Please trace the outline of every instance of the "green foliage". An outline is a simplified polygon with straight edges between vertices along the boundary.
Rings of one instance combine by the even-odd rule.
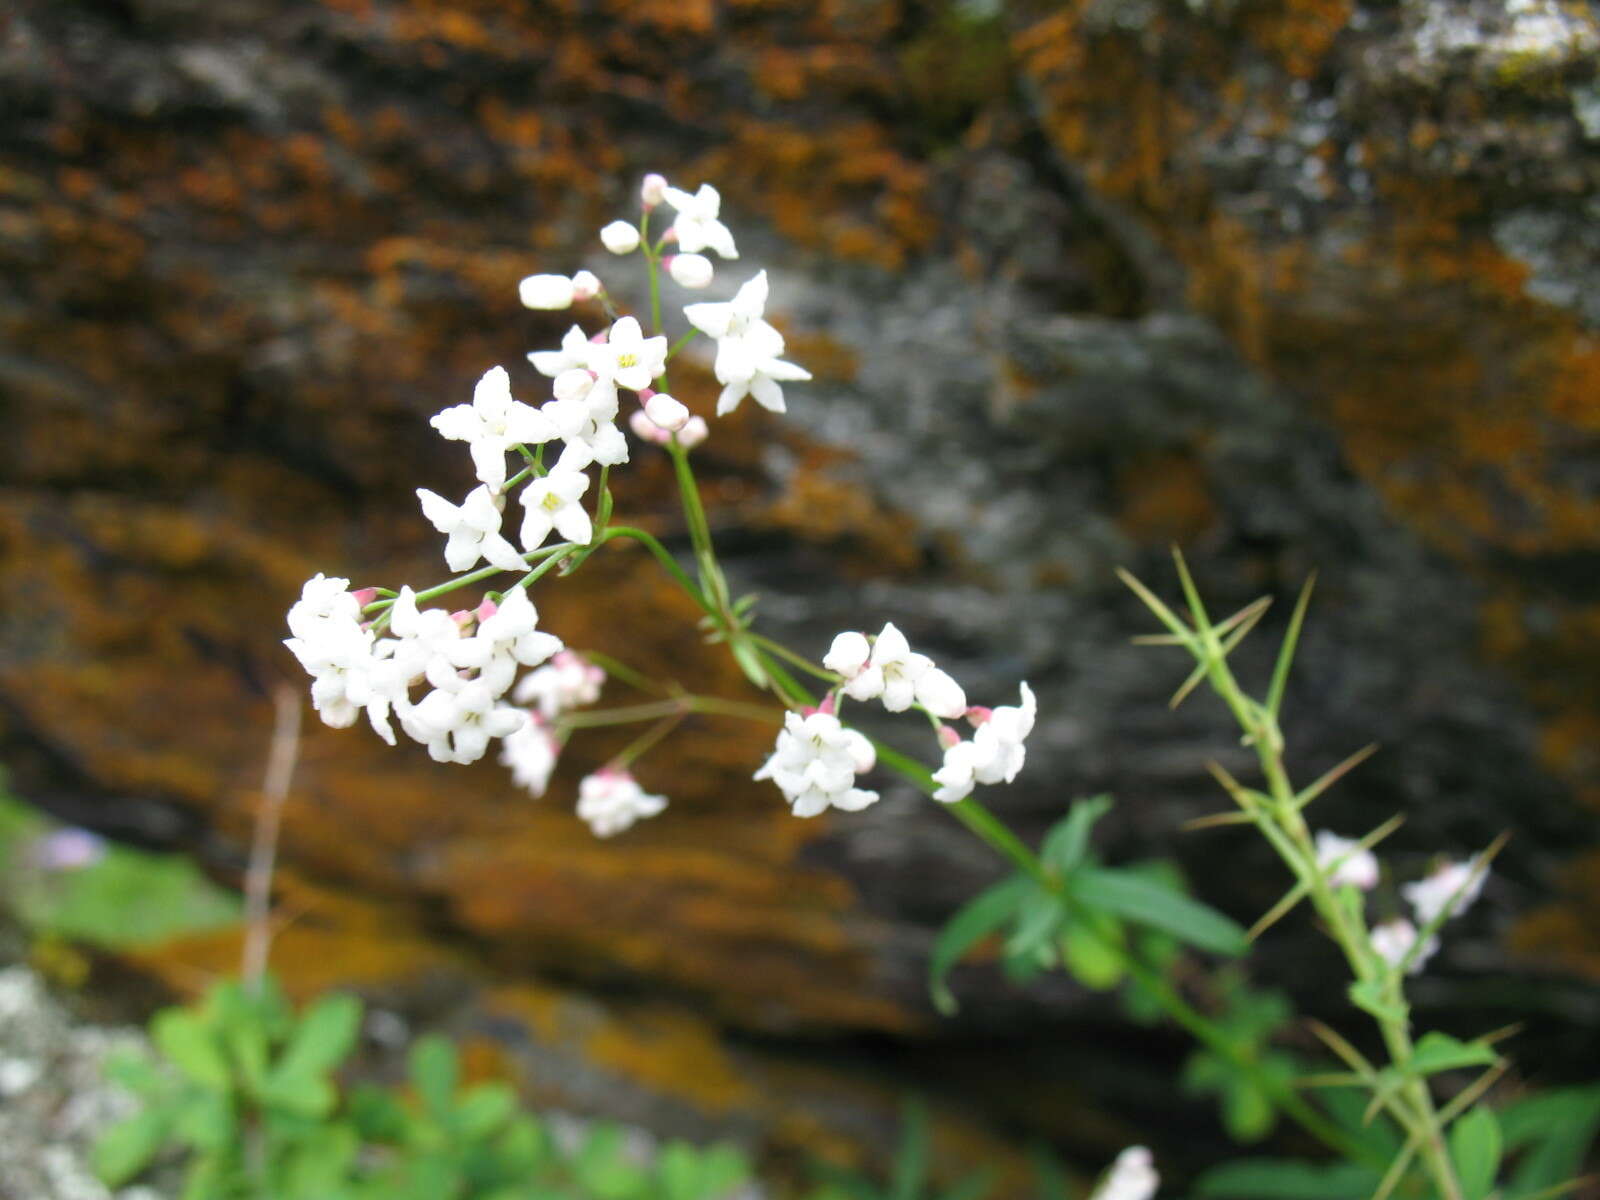
[[[32,851],[56,826],[25,804],[0,792],[0,899],[29,932],[116,949],[153,945],[182,934],[225,926],[239,920],[240,904],[233,894],[210,882],[187,857],[147,853],[111,843],[97,861],[71,870],[47,871],[32,862]]]
[[[365,1085],[343,1092],[335,1076],[356,1048],[362,1012],[359,1000],[344,994],[326,995],[297,1016],[270,980],[253,989],[233,981],[219,985],[196,1007],[163,1010],[150,1025],[161,1063],[126,1056],[108,1065],[110,1077],[142,1098],[142,1110],[106,1133],[93,1152],[96,1170],[113,1187],[131,1180],[164,1153],[184,1158],[184,1200],[243,1200],[268,1195],[277,1200],[720,1200],[749,1177],[747,1160],[731,1147],[668,1143],[650,1163],[636,1159],[620,1129],[597,1124],[577,1148],[563,1150],[504,1082],[462,1085],[457,1052],[443,1037],[424,1037],[410,1050],[407,1088],[398,1091]]]
[[[1294,1057],[1272,1048],[1271,1041],[1288,1024],[1293,1012],[1287,999],[1281,992],[1249,989],[1238,972],[1227,972],[1218,977],[1225,993],[1225,1006],[1214,1020],[1227,1035],[1233,1056],[1226,1056],[1207,1049],[1198,1049],[1185,1065],[1184,1086],[1191,1091],[1218,1095],[1225,1128],[1236,1141],[1247,1144],[1261,1140],[1275,1127],[1278,1113],[1270,1094],[1263,1089],[1262,1078],[1287,1086],[1301,1073]],[[1254,1069],[1246,1072],[1241,1064],[1248,1064]]]
[[[1582,1171],[1584,1159],[1600,1134],[1600,1085],[1552,1090],[1509,1104],[1498,1115],[1506,1152],[1515,1159],[1506,1193],[1510,1200],[1529,1200],[1569,1182]]]
[[[1249,946],[1243,929],[1232,920],[1188,896],[1180,875],[1167,864],[1149,863],[1110,869],[1096,862],[1089,840],[1094,825],[1112,806],[1109,796],[1077,801],[1044,839],[1039,859],[1048,876],[1043,879],[1020,872],[981,893],[955,914],[936,939],[930,958],[930,990],[935,1007],[949,1015],[957,1006],[946,980],[951,969],[970,951],[991,935],[1002,935],[1002,963],[1010,979],[1021,982],[1061,965],[1087,987],[1105,991],[1125,981],[1129,962],[1128,939],[1157,934],[1216,954],[1239,955]],[[1159,947],[1164,960],[1171,950]]]

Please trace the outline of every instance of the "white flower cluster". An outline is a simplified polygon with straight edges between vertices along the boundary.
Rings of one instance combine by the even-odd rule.
[[[1131,1146],[1120,1153],[1101,1183],[1091,1195],[1089,1200],[1152,1200],[1159,1186],[1160,1178],[1155,1168],[1151,1152],[1144,1146]]]
[[[374,730],[392,746],[396,739],[389,719],[396,716],[407,735],[426,746],[436,761],[470,763],[482,757],[490,739],[514,734],[527,720],[526,712],[500,703],[521,667],[537,667],[562,647],[559,639],[537,629],[537,612],[524,590],[512,590],[499,605],[487,600],[471,613],[419,608],[411,588],[402,588],[392,605],[387,637],[360,621],[362,596],[348,591],[348,581],[319,575],[308,581],[288,616],[292,637],[284,642],[313,678],[312,701],[325,723],[337,727],[351,726],[364,708]],[[413,704],[410,690],[425,682],[432,690]]]
[[[519,282],[520,299],[529,308],[554,310],[591,300],[603,305],[609,320],[593,335],[574,323],[556,348],[528,354],[532,368],[548,381],[549,396],[535,406],[514,397],[510,373],[496,365],[479,379],[470,402],[447,407],[430,419],[441,437],[467,445],[478,484],[458,503],[427,489],[416,489],[424,516],[445,539],[442,553],[451,572],[469,572],[480,564],[523,575],[553,534],[577,549],[595,542],[597,521],[584,499],[609,513],[609,503],[591,487],[591,467],[610,468],[629,461],[629,443],[617,423],[624,391],[638,398],[628,423],[641,441],[687,450],[707,438],[707,422],[656,384],[664,379],[669,350],[665,334],[647,335],[636,318],[619,314],[599,277],[585,269],[570,276],[542,272]],[[545,791],[563,743],[562,713],[597,699],[605,673],[537,628],[537,613],[523,586],[492,594],[473,611],[422,610],[409,587],[376,606],[377,589],[351,592],[348,581],[317,575],[290,610],[287,645],[312,677],[312,702],[327,725],[349,727],[363,710],[380,737],[395,745],[392,719],[438,761],[469,763],[484,757],[491,739],[502,739],[500,758],[518,784],[537,796]],[[731,261],[739,256],[732,234],[721,220],[721,197],[709,183],[690,193],[650,174],[640,188],[641,222],[613,221],[600,230],[601,243],[616,256],[643,251],[652,273],[659,263],[680,286],[699,289],[712,283],[715,270],[703,251]],[[686,305],[690,324],[717,340],[718,413],[731,411],[747,393],[772,410],[784,408],[779,381],[810,378],[803,369],[781,360],[784,340],[764,318],[768,281],[761,271],[730,302]],[[666,800],[647,794],[616,764],[582,781],[578,813],[605,837],[661,810]],[[665,203],[676,216],[656,243],[646,244],[650,213]],[[523,514],[514,540],[501,529],[507,503],[516,489]],[[368,606],[388,609],[373,623],[363,619]],[[546,448],[560,449],[547,463]]]
[[[875,638],[856,631],[837,634],[822,664],[841,679],[822,707],[803,717],[790,713],[773,753],[754,778],[776,782],[797,816],[815,816],[830,807],[856,812],[879,799],[877,792],[855,787],[855,776],[871,769],[876,759],[871,743],[858,732],[843,727],[834,711],[841,697],[859,701],[880,700],[888,711],[898,713],[917,707],[935,721],[944,753],[943,765],[932,776],[939,785],[933,798],[951,804],[968,796],[977,785],[1012,781],[1024,765],[1026,739],[1033,728],[1036,712],[1035,698],[1026,683],[1021,684],[1022,706],[996,708],[970,707],[961,685],[925,655],[912,651],[904,634],[889,622]],[[937,722],[966,718],[975,730],[972,740],[963,740],[954,729]]]
[[[831,806],[847,811],[858,811],[877,801],[879,793],[855,787],[856,776],[873,769],[876,754],[869,740],[855,730],[845,728],[834,714],[819,710],[804,716],[793,712],[786,714],[784,728],[778,735],[775,750],[753,777],[757,780],[771,779],[780,789],[797,817],[817,816]]]
[[[1402,916],[1373,926],[1369,940],[1377,955],[1396,967],[1410,957],[1409,971],[1417,974],[1440,947],[1439,939],[1432,935],[1413,956],[1420,928],[1428,926],[1443,915],[1460,916],[1480,894],[1488,871],[1477,859],[1464,862],[1446,862],[1423,879],[1402,886],[1399,891],[1412,908],[1417,923]],[[1360,843],[1323,830],[1316,835],[1317,864],[1335,887],[1350,885],[1366,892],[1377,886],[1381,873],[1377,858]]]

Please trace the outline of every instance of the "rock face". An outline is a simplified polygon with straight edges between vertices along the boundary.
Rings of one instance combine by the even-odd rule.
[[[278,643],[286,603],[316,569],[396,584],[444,576],[410,489],[464,487],[463,457],[425,425],[495,361],[531,392],[524,350],[554,343],[564,324],[516,306],[520,275],[568,268],[648,168],[718,184],[748,264],[771,267],[780,322],[817,382],[795,390],[788,422],[748,413],[714,428],[707,499],[738,589],[761,591],[767,629],[816,655],[835,631],[893,619],[990,703],[1032,680],[1044,715],[1024,778],[997,803],[1032,833],[1081,793],[1116,791],[1113,856],[1179,855],[1214,902],[1244,916],[1272,902],[1282,878],[1243,836],[1173,832],[1216,804],[1202,766],[1236,741],[1204,699],[1165,711],[1180,666],[1125,641],[1147,624],[1110,574],[1118,563],[1162,582],[1167,542],[1181,541],[1219,605],[1323,579],[1292,696],[1292,739],[1308,777],[1371,739],[1387,748],[1330,802],[1326,821],[1348,833],[1406,808],[1402,865],[1518,830],[1482,921],[1455,945],[1468,979],[1433,991],[1510,1019],[1470,977],[1598,964],[1590,806],[1600,801],[1600,540],[1596,16],[1589,4],[1084,1],[1004,9],[859,3],[439,4],[427,0],[20,0],[5,21],[0,66],[0,386],[9,444],[0,499],[0,750],[23,791],[75,820],[135,838],[190,845],[222,871],[236,869],[266,742],[270,687],[297,671]],[[895,791],[861,817],[798,824],[751,774],[762,734],[702,721],[639,768],[671,812],[614,843],[596,844],[570,814],[574,781],[620,743],[582,739],[550,797],[521,800],[496,767],[444,769],[359,733],[316,729],[306,741],[285,836],[292,922],[278,961],[291,983],[435,981],[578,1106],[632,1087],[656,1125],[739,1129],[823,1149],[875,1141],[896,1086],[967,1095],[972,1155],[992,1154],[994,1131],[1038,1130],[1096,1148],[1128,1130],[1090,1122],[1052,1080],[1118,1078],[1116,1018],[1063,984],[1018,994],[974,967],[960,1023],[935,1022],[923,997],[924,952],[939,921],[998,868],[931,805]],[[546,627],[698,689],[738,695],[742,686],[644,556],[618,551],[538,596]],[[681,544],[666,466],[642,451],[619,483],[619,508]],[[1264,973],[1299,981],[1312,1008],[1330,969],[1304,930],[1267,951]],[[1556,999],[1526,1053],[1583,1061]],[[175,977],[222,949],[192,945],[155,964]],[[713,386],[703,364],[678,394],[708,412]],[[1136,1120],[1151,1096],[1130,1085],[1115,1110]]]

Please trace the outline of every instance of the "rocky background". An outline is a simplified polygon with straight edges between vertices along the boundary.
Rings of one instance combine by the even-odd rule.
[[[18,791],[61,816],[145,845],[181,845],[236,878],[269,733],[271,688],[298,671],[279,643],[283,609],[313,571],[424,584],[444,575],[410,489],[464,487],[464,458],[425,424],[497,361],[531,392],[523,351],[553,343],[567,322],[518,307],[521,275],[570,268],[649,170],[718,185],[748,266],[771,268],[778,321],[817,382],[795,388],[787,421],[747,412],[713,429],[708,500],[738,588],[761,591],[769,631],[816,654],[836,630],[894,619],[991,703],[1031,679],[1044,713],[1025,776],[996,803],[1026,830],[1042,830],[1074,795],[1115,791],[1110,856],[1176,855],[1211,901],[1247,919],[1273,901],[1284,877],[1245,834],[1176,834],[1180,821],[1219,807],[1202,764],[1241,755],[1222,713],[1202,698],[1166,711],[1181,665],[1126,641],[1149,623],[1111,575],[1120,563],[1170,588],[1166,546],[1181,543],[1219,606],[1321,580],[1291,700],[1290,738],[1307,779],[1370,740],[1385,749],[1326,802],[1325,822],[1350,833],[1406,809],[1393,860],[1408,871],[1515,830],[1484,904],[1418,988],[1429,1019],[1469,1030],[1526,1019],[1517,1054],[1533,1084],[1574,1080],[1600,1053],[1600,872],[1595,825],[1600,773],[1600,8],[1580,0],[1021,0],[1011,5],[824,0],[15,0],[0,20],[0,749]],[[277,968],[297,991],[354,983],[462,1034],[549,1104],[611,1113],[669,1133],[749,1135],[785,1154],[881,1160],[899,1095],[917,1089],[936,1102],[947,1162],[1018,1162],[1017,1147],[1043,1135],[1083,1165],[1146,1135],[1180,1168],[1219,1153],[1211,1108],[1171,1096],[1182,1041],[1129,1027],[1112,1007],[1059,981],[1018,993],[982,966],[962,973],[960,1019],[935,1019],[924,997],[925,951],[944,916],[998,870],[939,810],[897,790],[862,816],[800,823],[751,774],[761,735],[708,721],[647,760],[640,778],[673,798],[668,816],[601,845],[570,814],[574,780],[616,746],[582,739],[551,795],[531,803],[493,766],[445,769],[360,733],[315,729],[305,743],[286,833]],[[538,599],[548,628],[704,690],[740,690],[643,556],[618,550]],[[1259,976],[1336,1015],[1332,965],[1302,920],[1268,936]],[[665,464],[643,452],[618,483],[620,509],[682,545]],[[178,944],[139,965],[181,991],[232,964],[235,941]],[[1283,613],[1241,661],[1262,669]],[[705,370],[679,395],[710,411]]]

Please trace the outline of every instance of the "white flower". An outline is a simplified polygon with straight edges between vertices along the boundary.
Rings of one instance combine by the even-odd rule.
[[[915,700],[936,716],[953,719],[966,713],[967,705],[965,694],[951,676],[936,667],[927,656],[912,652],[904,636],[892,623],[887,623],[872,645],[869,655],[863,659],[859,651],[866,640],[861,634],[841,635],[836,639],[823,664],[847,677],[843,691],[852,698],[863,701],[881,697],[886,709],[892,712],[905,711]]]
[[[496,696],[503,695],[512,685],[517,666],[538,667],[564,647],[557,636],[537,630],[538,614],[525,589],[515,587],[503,599],[500,604],[480,620],[474,640],[488,648],[478,676]]]
[[[592,464],[615,465],[628,461],[629,450],[625,436],[612,422],[617,410],[616,392],[610,389],[608,400],[597,390],[586,397],[561,398],[546,403],[541,411],[553,422],[565,446],[555,465],[555,470],[582,471]]]
[[[1411,951],[1416,942],[1418,930],[1410,922],[1402,917],[1374,926],[1370,933],[1370,942],[1374,951],[1392,966],[1398,967]],[[1427,960],[1437,952],[1440,943],[1437,937],[1432,937],[1421,949],[1411,964],[1408,973],[1415,974],[1420,972]]]
[[[304,583],[300,599],[290,606],[287,617],[289,627],[293,636],[302,639],[314,637],[324,622],[332,620],[343,622],[360,622],[360,606],[355,597],[349,593],[349,579],[331,578],[319,573]]]
[[[587,270],[581,270],[572,277],[573,297],[575,301],[585,301],[593,298],[599,294],[603,289],[601,282],[593,273]]]
[[[537,409],[517,401],[511,396],[508,372],[497,366],[485,373],[476,386],[472,403],[447,408],[434,416],[430,423],[444,438],[468,442],[478,480],[497,492],[503,487],[506,477],[505,454],[514,446],[540,444],[554,439],[559,434],[552,422]]]
[[[657,815],[668,805],[665,796],[646,794],[629,772],[610,769],[603,769],[586,777],[580,782],[577,815],[589,824],[594,834],[599,837],[609,837],[624,831],[641,819]]]
[[[615,220],[600,230],[600,238],[606,249],[615,255],[626,255],[637,249],[640,243],[640,231],[632,224],[623,220]]]
[[[1401,893],[1414,909],[1419,924],[1428,925],[1449,906],[1451,917],[1462,915],[1479,894],[1487,877],[1487,871],[1478,872],[1476,879],[1472,878],[1477,866],[1475,859],[1460,863],[1446,862],[1422,880],[1401,887]]]
[[[757,780],[771,779],[780,789],[798,817],[816,816],[831,806],[848,811],[858,811],[877,801],[879,793],[854,787],[856,775],[872,769],[876,755],[870,742],[859,732],[843,727],[834,715],[818,711],[804,717],[792,712],[785,715],[785,728],[777,736],[774,752],[753,777]]]
[[[1329,883],[1336,887],[1350,885],[1364,891],[1372,889],[1379,881],[1380,869],[1376,857],[1368,850],[1361,847],[1358,841],[1344,838],[1326,830],[1317,832],[1316,839],[1317,864],[1324,872],[1339,863],[1329,876]]]
[[[559,465],[547,475],[535,479],[521,492],[520,501],[525,506],[525,514],[520,533],[520,539],[525,550],[532,551],[541,546],[554,528],[567,541],[586,545],[594,532],[589,514],[578,501],[588,486],[588,477],[580,471],[565,469]]]
[[[606,672],[574,651],[564,650],[555,655],[551,662],[526,676],[517,685],[512,697],[519,703],[536,703],[544,720],[553,720],[567,710],[597,701],[606,678]]]
[[[537,274],[523,278],[519,285],[519,295],[522,303],[530,309],[547,310],[558,310],[570,307],[575,299],[574,280],[567,276],[556,274]]]
[[[1133,1146],[1125,1149],[1120,1153],[1104,1179],[1092,1194],[1089,1200],[1151,1200],[1155,1195],[1160,1182],[1150,1151],[1142,1146]]]
[[[365,676],[371,665],[373,636],[355,621],[329,617],[307,631],[307,637],[292,637],[284,642],[312,678],[311,696],[314,708],[325,724],[337,728],[348,727],[354,723],[366,699]]]
[[[491,689],[482,681],[471,681],[456,691],[433,690],[416,705],[400,713],[401,722],[410,736],[427,746],[430,756],[436,761],[470,764],[483,756],[492,737],[504,737],[516,731],[525,722],[527,714],[518,709],[497,704]]]
[[[1035,697],[1025,680],[1020,686],[1022,702],[1020,706],[1002,706],[992,709],[977,727],[973,740],[978,756],[976,775],[978,781],[987,784],[1013,781],[1025,763],[1025,741],[1034,727],[1037,709]]]
[[[653,209],[663,202],[668,183],[664,176],[657,173],[649,173],[642,179],[640,193],[641,205],[647,211]]]
[[[504,738],[499,761],[511,771],[514,782],[535,797],[543,796],[559,757],[561,745],[548,726],[537,714],[528,713],[524,724]]]
[[[785,403],[779,381],[810,379],[809,371],[780,359],[785,347],[781,334],[763,318],[768,289],[766,274],[763,270],[741,287],[731,302],[708,302],[685,306],[685,315],[692,325],[717,341],[718,348],[714,366],[716,377],[724,386],[716,406],[719,417],[735,410],[746,394],[753,395],[756,401],[773,412],[785,412]]]
[[[708,247],[725,259],[736,259],[738,255],[731,233],[719,219],[720,195],[712,185],[703,183],[697,193],[691,194],[670,186],[663,186],[662,197],[678,212],[673,227],[679,245],[684,252],[696,253]]]
[[[434,608],[419,610],[412,589],[405,585],[391,608],[389,629],[395,636],[394,644],[383,647],[394,663],[394,670],[408,683],[424,676],[434,688],[450,691],[459,689],[465,683],[460,674],[461,670],[477,663],[478,655],[476,649],[464,645],[461,626],[443,609]]]
[[[645,402],[643,410],[653,424],[670,432],[677,432],[687,424],[691,415],[687,407],[667,393],[654,393]]]
[[[613,389],[618,386],[634,391],[640,391],[648,387],[664,371],[668,346],[666,336],[645,337],[638,321],[632,317],[623,317],[612,326],[605,342],[592,344],[589,368],[598,375],[597,386],[603,381],[610,381]]]
[[[666,263],[669,273],[675,282],[686,289],[701,289],[709,286],[714,277],[714,268],[710,260],[700,254],[684,253],[667,257]]]
[[[500,533],[502,500],[484,484],[479,484],[458,507],[427,489],[416,489],[424,514],[439,532],[446,534],[445,559],[451,571],[461,572],[469,570],[482,558],[502,570],[522,571],[527,565],[519,553]]]
[[[972,791],[976,783],[976,772],[981,763],[979,748],[972,741],[959,741],[945,750],[942,767],[933,773],[932,778],[941,785],[933,794],[933,799],[942,803],[954,803],[966,798]]]
[[[591,343],[580,327],[574,324],[563,336],[560,351],[532,351],[526,356],[536,370],[547,377],[556,378],[569,371],[580,370],[587,373]]]

